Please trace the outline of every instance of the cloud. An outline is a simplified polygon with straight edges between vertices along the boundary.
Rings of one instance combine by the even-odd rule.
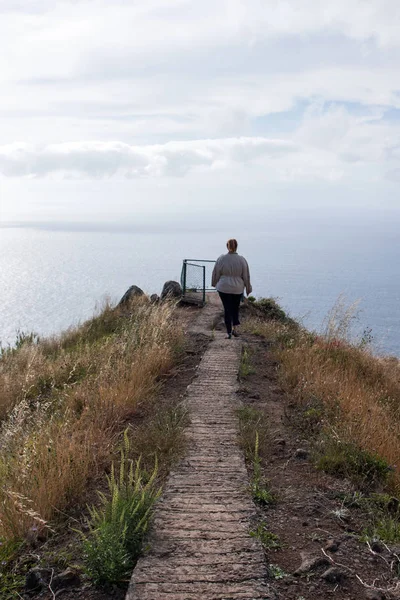
[[[400,38],[398,34],[398,0],[339,0],[329,4],[306,0],[203,0],[148,0],[144,2],[97,0],[2,0],[1,4],[0,34],[4,51],[0,57],[0,173],[3,177],[62,178],[183,178],[193,173],[213,173],[245,178],[250,174],[267,182],[274,180],[295,182],[311,179],[329,181],[346,178],[394,178],[399,164],[399,124],[384,116],[385,110],[400,108],[400,96],[397,84],[400,55]],[[359,115],[353,112],[350,105],[359,104]]]
[[[263,158],[273,159],[298,151],[297,145],[290,141],[253,137],[182,141],[176,141],[155,145],[134,146],[120,142],[83,142],[47,145],[41,148],[26,144],[15,144],[0,146],[0,173],[6,177],[45,177],[54,174],[87,178],[111,177],[115,176],[130,177],[140,177],[183,176],[193,170],[211,170],[231,167],[236,164],[245,165]]]

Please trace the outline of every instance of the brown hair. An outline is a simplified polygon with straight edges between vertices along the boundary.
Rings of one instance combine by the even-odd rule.
[[[237,251],[238,244],[236,240],[237,239],[229,239],[227,243],[227,248],[229,252],[233,253]]]

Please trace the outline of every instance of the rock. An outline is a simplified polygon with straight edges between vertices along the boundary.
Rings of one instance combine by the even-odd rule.
[[[332,567],[331,567],[322,574],[321,577],[323,579],[329,583],[339,583],[345,580],[347,576],[345,572],[334,566]]]
[[[52,585],[53,590],[57,590],[62,588],[73,587],[78,587],[80,584],[80,579],[79,574],[75,571],[69,568],[67,569],[53,578]]]
[[[178,282],[174,281],[167,281],[164,285],[161,294],[161,300],[168,298],[181,298],[182,296],[182,290],[181,286]]]
[[[341,543],[336,540],[332,539],[328,541],[324,549],[325,551],[330,552],[337,552],[340,544]]]
[[[371,544],[371,548],[374,552],[378,553],[382,553],[384,551],[384,547],[378,540],[374,540]]]
[[[298,576],[307,573],[320,567],[331,565],[328,559],[324,557],[315,557],[313,558],[308,558],[304,559],[302,563],[298,569],[294,573],[295,576]]]
[[[38,592],[44,587],[46,587],[51,577],[52,570],[38,567],[33,567],[27,574],[25,580],[25,592]]]
[[[159,294],[152,294],[150,297],[150,302],[154,304],[159,302],[160,298],[158,295]]]
[[[144,295],[144,293],[142,289],[135,285],[133,285],[129,287],[129,288],[125,293],[121,299],[118,305],[119,306],[123,306],[128,305],[132,298],[137,297]]]
[[[371,589],[367,589],[365,595],[366,600],[386,600],[386,595],[382,592],[378,590]]]
[[[295,458],[302,459],[307,459],[308,457],[308,451],[304,449],[300,448],[295,451]]]
[[[286,444],[286,443],[285,439],[281,438],[277,438],[274,440],[274,444],[280,446],[285,446]]]
[[[252,393],[249,397],[252,399],[260,399],[260,393],[256,392],[254,393]]]
[[[25,580],[25,591],[28,592],[38,591],[42,589],[44,583],[41,577],[38,569],[33,569],[27,573]]]

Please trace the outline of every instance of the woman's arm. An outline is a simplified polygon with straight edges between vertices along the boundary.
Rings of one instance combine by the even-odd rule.
[[[246,260],[242,256],[243,262],[243,273],[242,277],[245,285],[247,297],[252,292],[252,288],[250,280],[250,273],[248,264]]]
[[[220,259],[218,259],[215,264],[212,274],[212,279],[211,283],[212,287],[216,287],[217,284],[221,276],[220,261]]]

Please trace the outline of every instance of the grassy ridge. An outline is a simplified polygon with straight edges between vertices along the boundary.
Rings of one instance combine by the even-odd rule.
[[[0,359],[0,417],[1,421],[0,444],[0,539],[8,541],[24,538],[41,538],[57,515],[81,500],[88,483],[110,465],[118,437],[129,417],[151,400],[158,385],[158,378],[171,367],[182,346],[183,338],[181,330],[174,317],[174,308],[169,304],[153,305],[145,298],[139,298],[124,312],[106,305],[100,314],[78,328],[69,331],[58,338],[40,341],[33,336],[20,337],[17,349],[3,350]]]
[[[321,451],[321,466],[334,473],[352,476],[364,485],[374,484],[378,480],[385,481],[389,489],[396,494],[400,493],[400,375],[399,361],[395,359],[382,359],[373,355],[365,339],[351,343],[349,337],[349,324],[352,317],[351,311],[336,310],[331,313],[324,335],[315,335],[305,330],[286,316],[271,299],[253,303],[245,327],[251,332],[265,337],[273,342],[273,351],[281,365],[280,373],[283,385],[297,400],[303,411],[304,424],[309,427],[309,434],[317,438],[323,447]]]

